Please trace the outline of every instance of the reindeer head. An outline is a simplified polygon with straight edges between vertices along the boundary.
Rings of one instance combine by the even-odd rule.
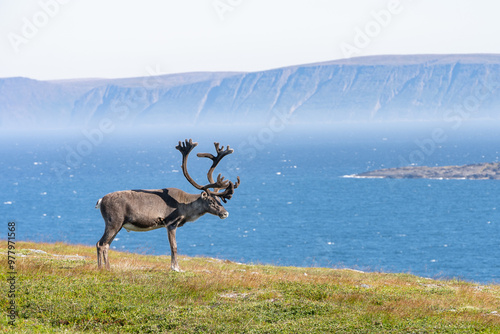
[[[228,214],[220,202],[219,199],[225,203],[232,198],[234,191],[240,184],[240,180],[237,176],[237,182],[233,183],[232,181],[226,180],[219,173],[215,182],[213,178],[213,173],[220,160],[225,156],[234,152],[234,150],[229,148],[228,145],[225,151],[223,146],[219,149],[219,143],[214,143],[217,155],[216,157],[209,153],[198,153],[197,156],[211,159],[213,162],[207,174],[209,184],[202,186],[195,182],[190,176],[187,170],[187,159],[193,148],[197,146],[196,142],[192,143],[192,139],[186,140],[184,142],[180,142],[175,148],[181,152],[183,157],[182,164],[183,173],[187,180],[197,189],[202,190],[201,199],[203,202],[207,212],[218,216],[222,219],[227,218]]]

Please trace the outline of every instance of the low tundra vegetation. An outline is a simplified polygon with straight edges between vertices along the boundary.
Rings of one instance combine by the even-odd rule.
[[[500,285],[482,285],[456,280],[433,280],[408,274],[366,273],[345,269],[280,267],[263,265],[248,265],[208,258],[179,257],[184,272],[178,273],[170,271],[170,256],[150,256],[111,251],[111,270],[97,270],[95,247],[69,245],[61,243],[50,244],[19,242],[16,246],[16,296],[17,317],[14,326],[10,325],[7,310],[10,300],[6,292],[0,295],[0,303],[4,316],[0,319],[1,333],[51,333],[55,332],[88,333],[207,333],[227,332],[236,333],[326,332],[343,333],[466,333],[475,332],[500,333]],[[0,273],[3,283],[8,279],[9,269],[2,264]],[[0,251],[6,259],[6,242],[2,242]]]

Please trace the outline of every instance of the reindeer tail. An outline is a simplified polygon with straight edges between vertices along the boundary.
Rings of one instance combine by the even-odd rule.
[[[100,209],[102,198],[100,198],[97,202],[95,206],[96,209]]]

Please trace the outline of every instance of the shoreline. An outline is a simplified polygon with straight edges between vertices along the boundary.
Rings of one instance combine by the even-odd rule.
[[[396,168],[388,168],[365,172],[357,174],[347,175],[341,176],[345,178],[374,178],[397,179],[425,179],[448,180],[500,180],[500,162],[494,162],[492,163],[481,163],[458,166],[437,166],[433,167],[423,166],[412,166]]]

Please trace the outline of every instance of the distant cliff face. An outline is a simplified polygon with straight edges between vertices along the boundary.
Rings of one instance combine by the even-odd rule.
[[[367,57],[290,67],[251,73],[191,73],[141,78],[49,81],[45,82],[22,78],[0,78],[0,126],[52,126],[87,125],[109,117],[124,124],[187,124],[212,122],[243,123],[262,123],[275,114],[288,115],[296,122],[415,120],[452,120],[457,117],[479,119],[500,119],[500,55],[436,55],[432,56],[389,56]]]

